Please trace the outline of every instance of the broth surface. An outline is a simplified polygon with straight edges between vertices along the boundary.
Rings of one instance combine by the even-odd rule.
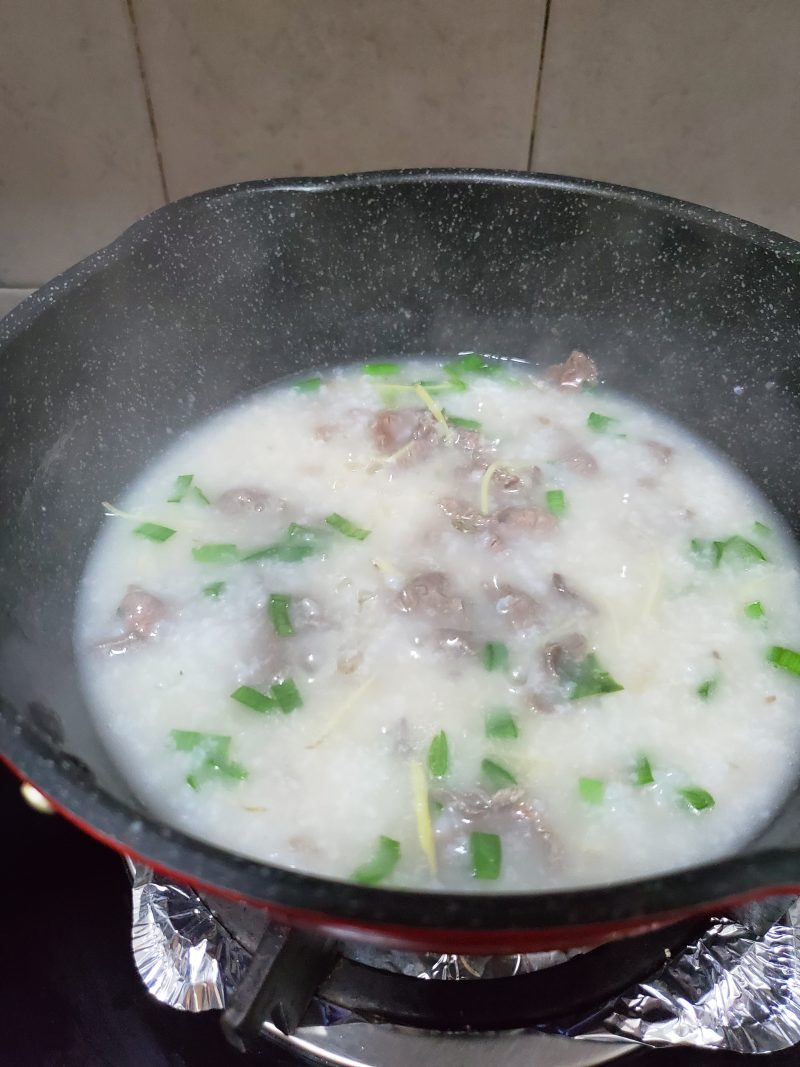
[[[430,361],[337,368],[251,396],[183,437],[142,475],[104,524],[81,586],[75,640],[87,697],[105,742],[134,791],[153,814],[191,834],[258,859],[346,880],[447,890],[536,890],[616,881],[710,860],[752,837],[780,805],[798,771],[800,685],[791,658],[769,650],[796,647],[800,636],[800,587],[795,553],[772,509],[728,462],[671,422],[629,400],[594,387],[592,362],[575,356],[547,377],[521,365],[469,355],[447,364]]]

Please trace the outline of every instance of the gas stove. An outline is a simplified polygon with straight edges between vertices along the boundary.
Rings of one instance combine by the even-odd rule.
[[[173,1007],[224,1006],[221,1025],[232,1045],[242,1051],[256,1049],[264,1042],[322,1063],[390,1067],[411,1061],[474,1067],[498,1060],[508,1067],[548,1064],[581,1067],[608,1062],[633,1051],[633,1044],[578,1040],[570,1035],[630,984],[650,974],[701,929],[694,923],[585,951],[492,957],[407,953],[359,943],[333,942],[313,933],[274,925],[258,908],[155,880],[147,869],[131,865],[134,878],[134,956],[145,983]]]
[[[510,1067],[538,1064],[591,1065],[630,1055],[643,1045],[682,1044],[768,1053],[800,1041],[800,955],[797,948],[798,906],[790,897],[743,908],[737,917],[686,923],[586,950],[485,957],[405,952],[364,943],[328,939],[319,933],[278,926],[262,910],[159,879],[146,867],[129,863],[133,884],[133,953],[141,977],[152,994],[176,1009],[194,1011],[220,1007],[222,1027],[232,1046],[244,1052],[270,1045],[319,1063],[390,1067],[416,1059],[433,1064],[453,1062],[468,1067],[498,1060]]]

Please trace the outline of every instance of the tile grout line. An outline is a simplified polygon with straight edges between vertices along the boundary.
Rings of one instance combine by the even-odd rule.
[[[169,196],[155,113],[145,68],[139,32],[133,5],[133,0],[125,0],[132,32],[138,67],[142,84],[157,164],[162,194],[165,203],[169,202]]]
[[[541,93],[545,55],[552,0],[546,0],[542,31],[542,36],[532,115],[532,122],[528,153],[527,170],[531,171],[533,167],[534,146]]]

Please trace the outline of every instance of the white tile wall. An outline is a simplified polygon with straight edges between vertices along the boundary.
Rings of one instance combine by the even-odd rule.
[[[465,165],[524,168],[527,163],[545,0],[378,0],[154,0],[135,0],[134,4],[171,197],[229,181],[278,175],[321,174],[404,166]]]
[[[533,156],[534,169],[621,182],[707,204],[800,238],[800,0],[551,0]]]
[[[800,238],[800,0],[493,0],[190,0],[32,0],[0,8],[0,287],[39,283],[118,234],[131,221],[169,197],[245,178],[403,166],[472,164],[563,172],[642,186],[720,207]],[[532,159],[528,153],[535,113]],[[163,161],[160,168],[153,125]]]
[[[129,223],[162,202],[161,186],[126,0],[29,0],[0,5],[0,286],[39,283],[111,240]]]

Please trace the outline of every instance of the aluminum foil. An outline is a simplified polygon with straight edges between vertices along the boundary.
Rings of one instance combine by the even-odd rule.
[[[800,901],[788,898],[751,906],[712,921],[704,935],[668,961],[652,979],[633,987],[590,1018],[573,1024],[567,1032],[575,1039],[655,1046],[680,1045],[754,1053],[777,1052],[800,1042]],[[133,956],[142,980],[152,996],[172,1007],[193,1012],[223,1008],[246,970],[259,931],[254,931],[246,946],[233,938],[206,903],[190,888],[158,881],[147,867],[131,864],[133,883]],[[557,965],[576,953],[541,953],[500,957],[468,957],[446,954],[417,955],[346,944],[343,953],[366,964],[430,980],[488,979]],[[359,1021],[357,1016],[315,1000],[306,1023],[331,1025]],[[267,927],[271,936],[261,945],[277,955],[285,933],[278,927]]]
[[[437,953],[421,954],[384,949],[366,944],[353,943],[342,946],[342,955],[358,962],[386,971],[424,979],[447,980],[457,980],[507,977],[544,969],[566,961],[586,950],[578,949],[498,956],[470,956]]]
[[[654,977],[623,994],[600,1021],[583,1029],[579,1036],[595,1040],[629,1040],[653,1046],[687,1045],[746,1053],[766,1053],[785,1049],[800,1042],[800,901],[787,898],[741,909],[733,918],[716,918],[706,932],[678,956],[666,964]]]
[[[217,922],[198,896],[189,888],[154,880],[153,872],[136,864],[133,868],[133,909],[132,946],[135,965],[148,991],[161,1002],[174,1008],[194,1012],[222,1008],[245,972],[251,956]]]

